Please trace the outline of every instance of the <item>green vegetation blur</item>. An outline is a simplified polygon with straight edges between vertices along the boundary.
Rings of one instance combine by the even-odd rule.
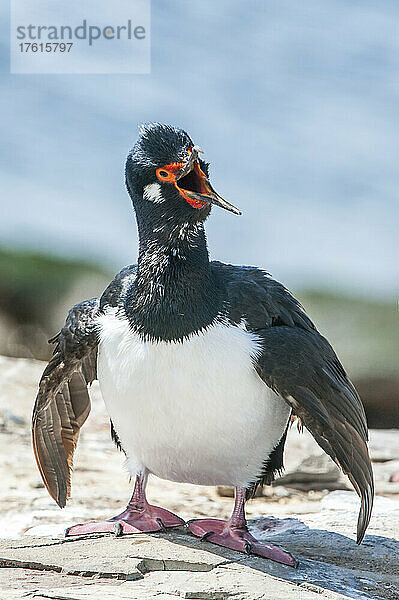
[[[48,359],[51,354],[51,348],[46,341],[61,328],[68,311],[76,302],[100,294],[112,278],[112,274],[94,264],[39,254],[1,249],[0,254],[0,354],[15,356]]]
[[[47,342],[61,327],[69,309],[77,302],[101,294],[114,274],[92,263],[12,250],[0,250],[0,354],[11,356],[48,360],[51,355],[51,347]],[[356,383],[368,411],[369,421],[376,427],[399,427],[399,322],[396,304],[372,299],[350,297],[323,291],[293,290],[322,334],[329,339],[352,379]]]

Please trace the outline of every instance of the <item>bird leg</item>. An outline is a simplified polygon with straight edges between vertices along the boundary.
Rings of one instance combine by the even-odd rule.
[[[173,513],[165,509],[151,505],[147,501],[145,493],[146,475],[137,475],[134,490],[131,498],[125,510],[120,514],[106,521],[95,522],[91,522],[75,525],[68,528],[65,533],[66,536],[84,535],[94,533],[113,533],[117,536],[142,532],[146,533],[164,531],[168,528],[184,525],[184,521],[179,517]]]
[[[293,567],[297,567],[297,561],[290,553],[277,546],[260,542],[255,539],[249,532],[247,526],[244,507],[246,498],[246,489],[237,487],[235,490],[235,505],[230,519],[226,521],[215,519],[201,519],[189,521],[187,525],[191,533],[198,537],[209,542],[235,550],[270,559],[276,562],[288,565]]]

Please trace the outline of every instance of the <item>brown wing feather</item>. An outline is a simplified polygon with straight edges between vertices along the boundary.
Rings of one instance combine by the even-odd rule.
[[[90,413],[90,400],[87,387],[96,377],[97,341],[95,321],[94,319],[98,311],[98,300],[94,299],[77,305],[70,311],[64,327],[54,340],[57,344],[52,358],[46,368],[41,379],[32,417],[32,438],[35,457],[43,480],[50,495],[61,507],[65,506],[71,490],[71,472],[73,464],[73,456],[81,428]]]

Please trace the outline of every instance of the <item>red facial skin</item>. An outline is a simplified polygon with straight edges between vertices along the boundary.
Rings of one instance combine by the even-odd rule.
[[[189,192],[179,187],[176,180],[176,176],[180,170],[184,167],[184,163],[171,163],[156,170],[156,175],[160,181],[173,183],[181,196],[193,207],[199,209],[206,206],[207,202],[191,198],[188,194]],[[195,162],[193,170],[198,178],[199,188],[198,193],[203,194],[207,194],[209,190],[206,181],[206,176],[201,169],[197,161]]]

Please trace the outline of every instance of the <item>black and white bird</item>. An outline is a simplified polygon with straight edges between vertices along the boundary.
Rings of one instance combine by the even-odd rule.
[[[270,483],[283,466],[283,451],[291,415],[296,415],[326,453],[344,470],[362,500],[357,530],[358,544],[363,538],[371,516],[374,491],[372,469],[367,446],[368,432],[364,410],[358,395],[329,343],[318,331],[290,292],[260,268],[225,264],[209,260],[204,224],[213,204],[239,215],[240,211],[218,195],[209,182],[208,165],[200,157],[200,150],[183,130],[166,125],[154,124],[144,126],[126,161],[126,185],[135,209],[139,236],[138,264],[123,268],[100,297],[74,305],[57,337],[53,357],[43,373],[33,414],[33,444],[38,466],[49,493],[62,508],[70,494],[72,458],[81,428],[91,410],[87,386],[97,378],[110,417],[113,440],[126,452],[128,470],[135,481],[133,495],[125,511],[105,522],[92,522],[71,527],[66,535],[114,531],[119,534],[153,532],[185,524],[182,519],[167,510],[149,504],[144,493],[149,472],[169,481],[235,487],[235,506],[230,520],[202,519],[189,521],[186,526],[194,535],[220,545],[261,556],[294,566],[295,558],[279,547],[258,542],[247,530],[243,505],[261,483]]]

